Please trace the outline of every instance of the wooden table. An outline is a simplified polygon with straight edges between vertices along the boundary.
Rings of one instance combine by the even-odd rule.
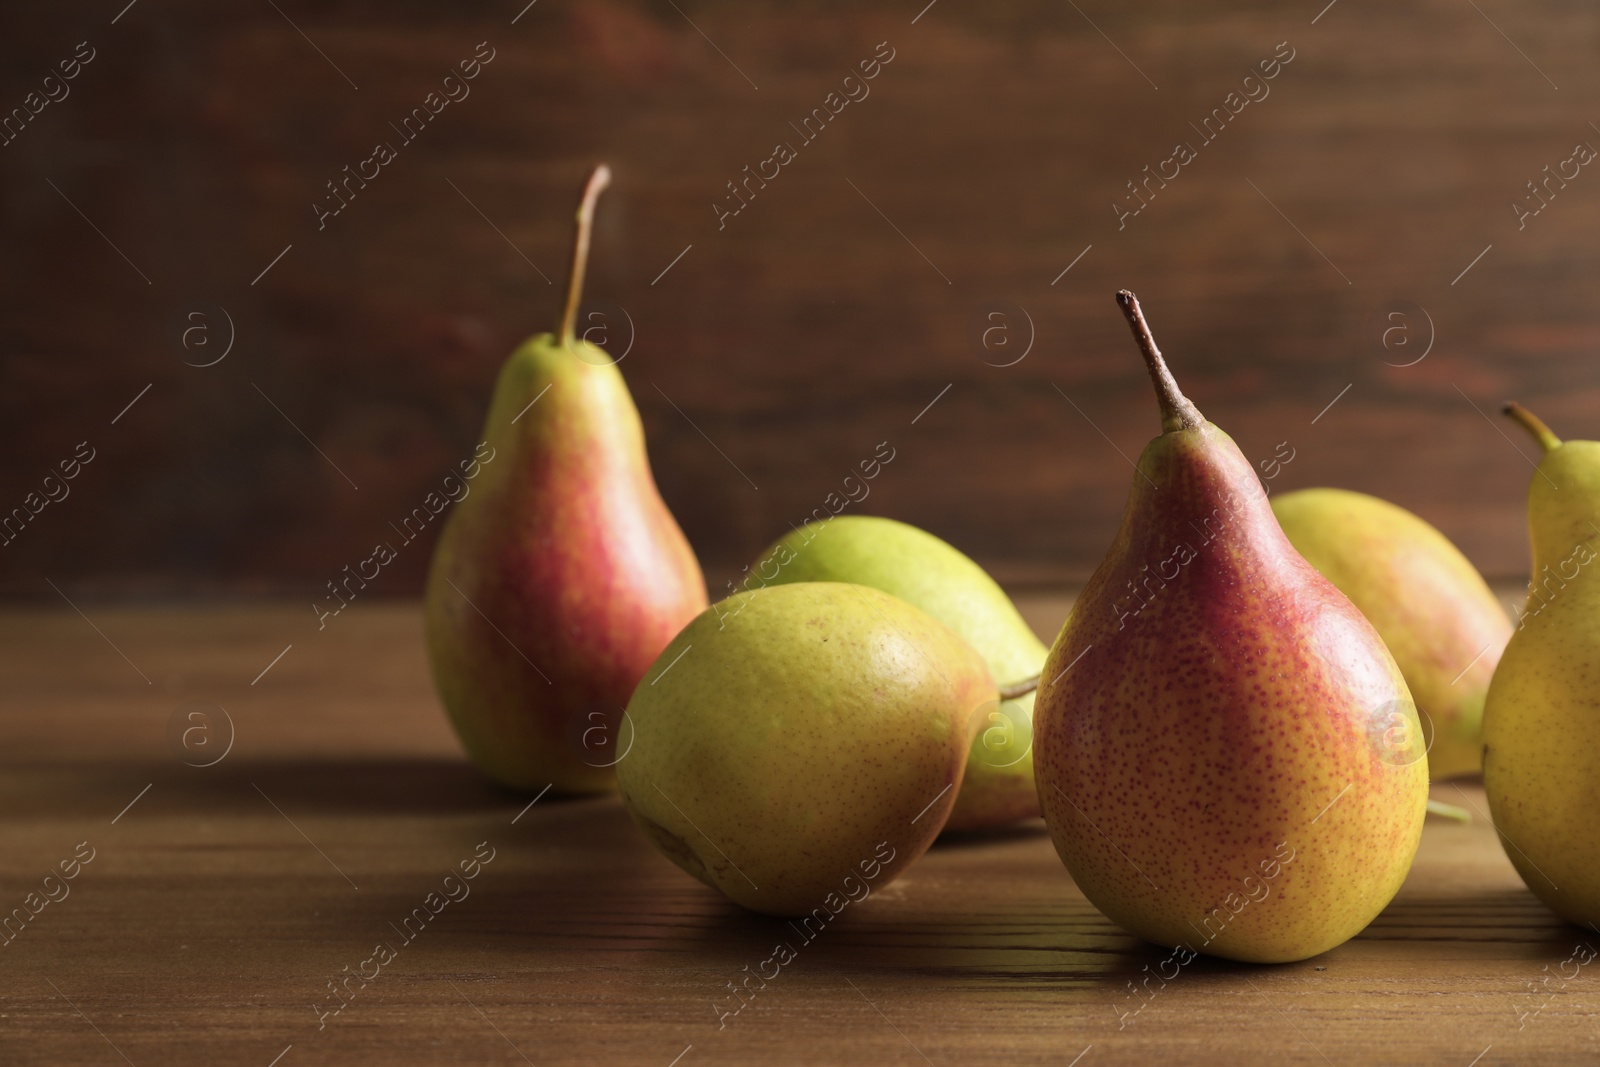
[[[92,848],[94,858],[0,950],[0,1064],[517,1064],[1016,1063],[1094,1066],[1113,1063],[1510,1064],[1595,1062],[1600,971],[1563,982],[1557,972],[1578,943],[1600,939],[1559,922],[1523,888],[1483,817],[1466,826],[1430,819],[1416,866],[1397,899],[1361,937],[1313,961],[1270,968],[1197,960],[1142,1009],[1127,986],[1166,955],[1115,928],[1076,892],[1040,824],[938,846],[902,879],[840,917],[720,1030],[714,1005],[786,935],[781,923],[738,911],[659,857],[633,829],[615,798],[529,801],[489,786],[464,762],[430,691],[416,605],[353,606],[319,633],[308,607],[124,609],[0,613],[0,908],[20,907],[53,867]],[[169,720],[191,700],[225,707],[236,739],[221,762],[198,768],[201,734],[185,749],[168,742]],[[483,841],[494,859],[408,943],[395,929]],[[361,969],[380,972],[335,1016],[328,982]],[[1025,605],[1042,630],[1057,625],[1064,602],[1048,597]],[[1486,810],[1480,788],[1444,786],[1435,795]],[[382,940],[401,947],[384,967],[365,962]]]

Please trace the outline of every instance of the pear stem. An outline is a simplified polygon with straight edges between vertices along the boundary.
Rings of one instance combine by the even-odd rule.
[[[1426,803],[1426,813],[1450,819],[1465,824],[1470,824],[1472,820],[1471,812],[1463,808],[1430,798]]]
[[[563,346],[570,346],[576,339],[575,330],[576,318],[581,298],[590,246],[594,210],[599,194],[610,184],[611,172],[606,164],[599,164],[592,172],[585,186],[577,213],[573,255],[560,330],[560,336]]]
[[[1562,443],[1542,420],[1517,402],[1513,401],[1507,403],[1503,409],[1504,413],[1526,429],[1537,441],[1546,453],[1558,448]]]
[[[1001,700],[1014,700],[1033,692],[1037,689],[1040,681],[1040,675],[1036,674],[1032,676],[1007,685],[1000,686],[998,691]]]
[[[1166,365],[1145,319],[1136,296],[1129,290],[1120,290],[1117,295],[1117,301],[1129,323],[1145,361],[1157,393],[1164,431],[1195,430],[1203,426],[1204,420],[1197,408],[1183,395]]]

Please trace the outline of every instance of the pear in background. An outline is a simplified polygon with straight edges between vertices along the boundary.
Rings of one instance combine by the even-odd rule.
[[[616,769],[627,811],[657,847],[683,869],[748,909],[781,916],[837,913],[844,904],[886,884],[926,850],[944,824],[961,784],[972,737],[973,710],[995,698],[995,685],[981,656],[940,622],[902,600],[871,588],[841,583],[801,583],[743,592],[710,607],[673,639],[636,690],[627,710],[633,745]]]
[[[624,707],[643,672],[677,631],[707,605],[704,582],[694,554],[659,495],[648,464],[640,419],[619,370],[603,350],[573,336],[595,200],[610,178],[603,165],[590,177],[580,205],[572,271],[560,333],[535,335],[513,352],[498,376],[482,438],[494,449],[468,495],[452,510],[435,549],[426,587],[426,630],[433,675],[444,706],[470,758],[490,777],[513,788],[587,792],[609,788],[627,737],[617,737]]]
[[[1514,403],[1506,411],[1533,434],[1545,453],[1529,486],[1528,505],[1533,571],[1529,600],[1490,684],[1483,720],[1484,782],[1493,819],[1508,856],[1531,891],[1559,915],[1580,926],[1600,923],[1600,668],[1600,563],[1596,560],[1600,529],[1600,441],[1561,441],[1533,415]]]
[[[1478,772],[1482,766],[1480,729],[1485,693],[1512,628],[1506,614],[1477,570],[1441,532],[1409,511],[1371,495],[1331,488],[1313,488],[1273,497],[1271,506],[1291,544],[1359,608],[1389,647],[1425,720],[1424,731],[1430,741],[1428,768],[1432,780]]]
[[[1035,709],[1035,764],[1043,812],[1058,851],[1083,894],[1112,920],[1149,941],[1243,961],[1288,962],[1323,953],[1362,931],[1393,897],[1408,872],[1421,834],[1428,794],[1422,733],[1401,673],[1377,633],[1348,599],[1295,552],[1278,525],[1255,473],[1228,436],[1201,416],[1169,374],[1131,293],[1118,294],[1157,388],[1164,432],[1144,449],[1112,549],[1087,583],[1045,664]]]
[[[982,568],[948,543],[911,525],[880,517],[844,516],[808,524],[773,543],[746,572],[745,588],[801,582],[848,582],[883,590],[930,614],[972,645],[983,657],[996,681],[1004,685],[1037,676],[1048,652],[1002,590]],[[1040,814],[1031,758],[1033,693],[988,705],[983,708],[960,793],[945,830],[964,830],[1002,825]]]

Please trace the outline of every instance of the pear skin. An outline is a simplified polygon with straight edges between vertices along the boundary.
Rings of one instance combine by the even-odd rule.
[[[663,652],[628,704],[633,743],[616,770],[627,811],[655,845],[673,862],[743,907],[770,915],[827,917],[895,878],[932,844],[956,800],[970,748],[974,709],[994,697],[995,684],[982,657],[943,624],[902,600],[868,587],[839,583],[798,583],[736,594],[699,615]]]
[[[1172,381],[1131,293],[1118,294],[1156,385],[1165,432],[1142,452],[1120,529],[1108,555],[1089,580],[1045,665],[1035,708],[1035,765],[1044,814],[1058,852],[1085,896],[1117,924],[1156,944],[1250,962],[1288,962],[1325,952],[1360,932],[1392,898],[1409,870],[1422,830],[1428,792],[1421,730],[1400,671],[1376,632],[1349,600],[1293,550],[1274,517],[1255,473],[1228,436],[1203,418]]]
[[[884,517],[841,516],[807,524],[770,545],[748,569],[744,588],[817,581],[848,582],[877,588],[900,598],[930,614],[972,645],[985,659],[993,676],[1003,685],[1038,675],[1047,651],[1001,588],[979,565],[942,539],[913,526]],[[954,831],[1002,826],[1040,814],[1031,756],[1033,694],[984,706],[960,794],[944,829]]]
[[[512,788],[580,793],[612,788],[623,710],[638,680],[673,636],[708,604],[700,566],[653,482],[638,414],[618,368],[602,349],[574,337],[573,325],[586,255],[593,202],[610,174],[601,166],[585,191],[563,330],[526,340],[506,361],[496,384],[482,438],[494,449],[468,494],[451,511],[435,549],[426,585],[426,636],[436,688],[471,761],[493,779]]]
[[[1542,422],[1517,404],[1506,410],[1535,436],[1545,453],[1530,484],[1527,507],[1534,568],[1528,603],[1503,654],[1488,691],[1483,720],[1484,782],[1492,816],[1507,855],[1530,890],[1557,914],[1580,927],[1600,923],[1600,763],[1600,591],[1600,548],[1600,441],[1559,441]]]
[[[1495,668],[1512,630],[1507,615],[1477,570],[1443,534],[1413,513],[1376,497],[1340,489],[1313,488],[1272,497],[1272,508],[1292,546],[1354,603],[1382,637],[1399,666],[1421,714],[1429,740],[1428,763],[1431,780],[1479,772],[1482,766],[1480,729],[1484,699]]]

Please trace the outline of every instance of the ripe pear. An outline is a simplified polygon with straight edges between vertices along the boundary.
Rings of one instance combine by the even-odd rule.
[[[1035,765],[1044,815],[1057,849],[1082,892],[1112,920],[1149,941],[1242,961],[1287,963],[1336,947],[1363,929],[1394,896],[1412,863],[1424,820],[1428,780],[1420,727],[1401,673],[1378,634],[1346,597],[1297,554],[1274,518],[1258,479],[1231,439],[1202,417],[1171,377],[1131,293],[1118,294],[1157,388],[1164,433],[1145,447],[1112,549],[1088,582],[1045,664],[1035,709]]]
[[[840,901],[886,885],[927,849],[944,824],[962,782],[976,708],[995,699],[995,684],[982,657],[940,622],[904,601],[875,589],[842,583],[804,583],[745,591],[711,606],[671,641],[627,706],[633,744],[616,769],[626,809],[655,845],[684,870],[748,909],[779,916],[837,913]]]
[[[1292,546],[1356,605],[1381,636],[1400,668],[1424,721],[1430,779],[1477,773],[1482,767],[1480,729],[1485,693],[1512,629],[1506,614],[1477,570],[1441,532],[1411,512],[1371,495],[1331,488],[1313,488],[1273,497],[1271,506]]]
[[[822,581],[855,583],[888,592],[927,612],[968,642],[984,657],[994,678],[1005,684],[1036,678],[1048,652],[995,581],[973,561],[945,541],[911,525],[880,517],[842,516],[808,524],[773,543],[747,570],[744,587]],[[1003,825],[1040,814],[1031,756],[1033,693],[987,706],[980,713],[980,730],[972,745],[962,786],[945,830],[968,830]]]
[[[511,353],[497,380],[482,438],[493,450],[469,493],[453,508],[435,549],[426,586],[426,635],[436,688],[468,755],[490,778],[513,788],[592,793],[612,787],[623,708],[644,671],[677,632],[708,604],[701,570],[684,536],[660,497],[648,464],[641,422],[619,370],[603,350],[573,335],[595,200],[610,178],[607,167],[596,168],[581,199],[571,277],[560,332],[532,337]]]
[[[1530,890],[1558,914],[1577,925],[1600,924],[1600,765],[1595,760],[1600,747],[1600,582],[1596,542],[1600,540],[1600,441],[1561,441],[1537,418],[1514,403],[1506,411],[1533,434],[1544,451],[1527,495],[1533,571],[1529,600],[1490,684],[1483,717],[1484,783],[1493,820],[1509,857]]]

